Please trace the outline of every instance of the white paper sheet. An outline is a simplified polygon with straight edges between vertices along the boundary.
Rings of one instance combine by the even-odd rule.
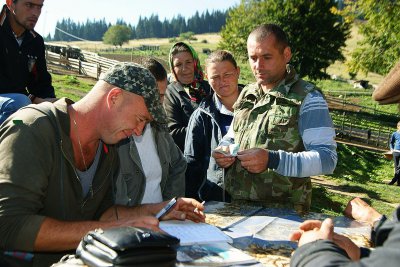
[[[232,239],[223,232],[218,228],[214,226],[204,223],[196,223],[188,220],[182,221],[172,220],[170,221],[164,221],[160,222],[160,228],[164,231],[180,239],[180,245],[203,244],[217,242],[225,242],[232,243]]]

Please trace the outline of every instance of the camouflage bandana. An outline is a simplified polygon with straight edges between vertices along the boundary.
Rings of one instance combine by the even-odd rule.
[[[138,64],[132,63],[118,63],[109,69],[100,79],[110,84],[122,89],[141,96],[143,97],[148,110],[157,124],[166,124],[167,120],[165,112],[161,104],[159,90],[155,79],[151,72]]]

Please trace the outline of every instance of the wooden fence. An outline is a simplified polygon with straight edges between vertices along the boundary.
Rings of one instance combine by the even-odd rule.
[[[69,70],[74,70],[80,74],[99,79],[100,75],[108,70],[112,66],[119,62],[119,61],[109,59],[100,56],[96,53],[85,51],[81,51],[79,58],[70,58],[66,56],[61,53],[60,54],[46,50],[46,60],[50,63],[56,64],[61,66]]]
[[[355,123],[351,122],[350,123],[341,125],[335,124],[335,128],[337,139],[341,140],[346,140],[360,144],[364,144],[370,146],[379,148],[388,149],[389,140],[391,135],[394,130],[386,128],[370,129],[363,129],[359,128],[360,126]]]

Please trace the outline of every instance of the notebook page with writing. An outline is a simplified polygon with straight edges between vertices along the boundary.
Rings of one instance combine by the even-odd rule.
[[[159,225],[161,229],[169,234],[174,236],[180,239],[180,245],[184,246],[186,245],[199,244],[203,244],[217,242],[225,242],[232,243],[232,239],[224,233],[218,228],[214,226],[204,223],[196,223],[189,220],[182,221],[174,220],[168,221],[161,221]]]

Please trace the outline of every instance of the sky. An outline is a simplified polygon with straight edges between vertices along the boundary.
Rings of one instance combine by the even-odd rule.
[[[64,18],[70,18],[75,22],[86,22],[87,19],[93,20],[94,19],[98,20],[104,18],[108,22],[113,24],[118,19],[122,19],[126,22],[132,25],[136,25],[140,16],[145,17],[149,17],[153,14],[158,15],[162,22],[165,18],[169,20],[175,17],[179,14],[187,18],[193,16],[197,10],[201,14],[207,10],[210,12],[217,10],[223,11],[231,7],[239,4],[241,0],[108,0],[45,0],[41,15],[35,29],[40,35],[47,36],[49,33],[53,35],[57,21],[61,21]]]

